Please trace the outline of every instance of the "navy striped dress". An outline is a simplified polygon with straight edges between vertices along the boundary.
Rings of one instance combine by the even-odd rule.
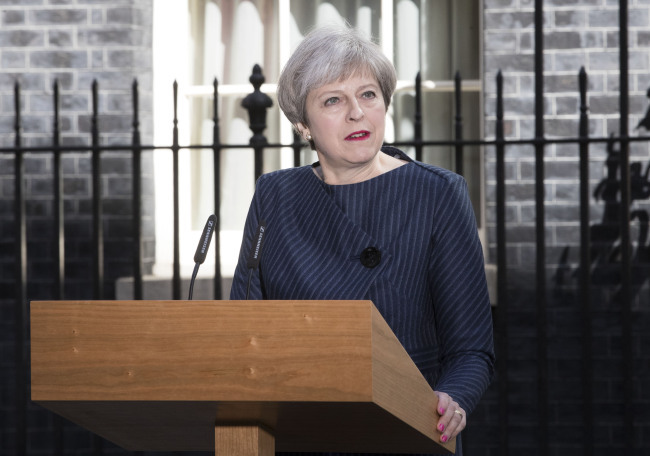
[[[372,300],[431,386],[450,395],[469,415],[491,381],[494,361],[491,313],[481,246],[465,180],[451,171],[414,161],[397,149],[385,146],[381,151],[410,162],[367,181],[348,185],[327,185],[317,177],[310,166],[275,171],[259,177],[246,223],[241,251],[232,286],[231,299],[245,299],[248,287],[247,259],[260,221],[266,221],[265,237],[260,266],[252,276],[249,299],[319,299]],[[459,437],[457,441],[457,454],[462,454]]]

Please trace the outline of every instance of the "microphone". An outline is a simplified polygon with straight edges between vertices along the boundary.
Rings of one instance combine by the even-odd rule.
[[[248,284],[246,294],[246,300],[249,296],[252,276],[253,271],[259,267],[266,229],[266,221],[261,220],[257,228],[256,235],[253,240],[253,245],[247,260],[247,267],[249,270]]]
[[[205,261],[214,230],[215,230],[217,219],[215,214],[211,214],[208,218],[203,230],[194,258],[195,265],[191,279],[189,289],[189,295],[188,300],[192,300],[193,288],[196,277],[200,266]]]

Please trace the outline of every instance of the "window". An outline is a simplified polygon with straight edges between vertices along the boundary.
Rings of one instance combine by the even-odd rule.
[[[212,84],[215,77],[219,80],[221,141],[228,144],[246,144],[251,136],[247,112],[239,105],[251,89],[248,79],[255,63],[262,66],[266,82],[263,89],[275,102],[268,114],[266,135],[270,142],[292,142],[292,127],[276,107],[275,86],[282,66],[305,34],[314,26],[347,21],[376,39],[396,66],[399,82],[387,119],[386,138],[388,142],[413,139],[414,81],[419,69],[423,82],[423,134],[425,139],[454,139],[453,77],[457,69],[463,78],[463,123],[466,140],[481,138],[480,0],[163,0],[154,4],[154,56],[155,99],[171,105],[171,83],[175,78],[179,83],[179,127],[182,133],[181,144],[211,143],[212,129]],[[253,150],[232,149],[223,151],[221,159],[222,202],[221,207],[222,272],[227,276],[234,268],[245,218],[254,189]],[[182,220],[182,258],[187,259],[189,268],[196,240],[208,214],[214,209],[211,151],[183,151],[181,156]],[[160,182],[157,210],[157,265],[171,264],[171,217],[168,209],[171,160],[158,153],[155,181]],[[480,150],[466,147],[464,169],[481,226],[482,171]],[[171,108],[159,110],[156,106],[155,135],[159,144],[171,144]],[[423,155],[423,161],[450,168],[454,166],[454,153],[451,147],[427,147]],[[267,150],[265,157],[265,171],[294,165],[292,150]],[[303,164],[317,160],[313,152],[305,151]]]

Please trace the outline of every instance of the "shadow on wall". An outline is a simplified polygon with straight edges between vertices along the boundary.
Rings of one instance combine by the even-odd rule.
[[[621,289],[621,225],[620,221],[621,205],[620,197],[621,183],[619,179],[620,173],[620,151],[615,149],[613,139],[607,143],[606,176],[597,186],[593,195],[596,202],[605,205],[601,222],[590,225],[590,269],[591,283],[613,288],[612,302],[617,302]],[[630,238],[631,278],[630,299],[634,300],[646,283],[650,284],[650,243],[648,238],[650,217],[647,210],[635,209],[630,211],[630,222],[636,222],[636,239]],[[641,162],[630,163],[630,207],[634,202],[650,199],[650,162],[643,171]],[[562,251],[555,277],[556,290],[561,293],[575,284],[579,273],[579,267],[572,267],[569,261],[570,247],[566,246]],[[643,127],[650,130],[650,107],[646,114],[637,127]],[[650,98],[650,89],[647,94]]]

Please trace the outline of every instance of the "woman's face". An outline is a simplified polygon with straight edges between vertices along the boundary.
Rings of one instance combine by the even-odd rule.
[[[309,92],[306,102],[306,112],[309,125],[297,125],[304,136],[311,135],[322,166],[328,167],[333,170],[357,167],[371,162],[379,151],[384,139],[386,109],[381,90],[375,78],[365,73],[359,73],[347,79],[330,83]]]

